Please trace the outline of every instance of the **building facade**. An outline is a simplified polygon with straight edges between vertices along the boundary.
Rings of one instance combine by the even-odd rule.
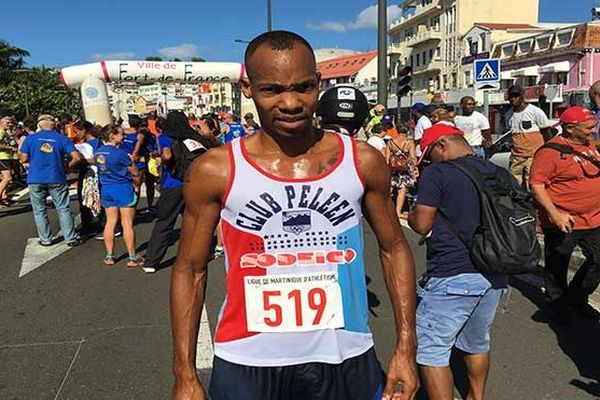
[[[501,59],[502,71],[501,75],[503,88],[513,84],[521,85],[525,90],[525,97],[531,101],[539,101],[540,97],[544,100],[549,100],[547,90],[549,86],[554,89],[558,86],[558,95],[554,102],[568,101],[573,104],[582,104],[586,101],[588,88],[596,81],[600,79],[600,22],[583,23],[544,31],[515,40],[507,41],[495,45],[492,56]]]
[[[377,82],[377,51],[370,51],[372,52],[359,53],[330,59],[323,61],[317,63],[317,69],[321,75],[321,81],[322,89],[326,90],[331,87],[344,84],[358,87],[371,85]]]
[[[462,38],[477,22],[484,21],[491,23],[501,23],[508,22],[536,25],[538,19],[539,0],[405,0],[399,5],[403,10],[403,17],[389,27],[390,43],[389,50],[392,87],[395,87],[398,71],[405,66],[413,66],[413,79],[412,86],[416,94],[431,93],[458,89],[462,86],[461,59],[464,54]]]

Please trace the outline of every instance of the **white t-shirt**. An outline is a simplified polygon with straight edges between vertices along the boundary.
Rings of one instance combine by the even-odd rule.
[[[418,119],[414,130],[414,140],[417,141],[421,139],[423,135],[424,130],[432,126],[432,124],[430,120],[427,116],[424,115]],[[418,158],[421,155],[420,146],[416,145],[416,154]]]
[[[75,144],[75,147],[79,153],[81,153],[83,157],[87,160],[92,159],[94,159],[94,152],[93,148],[90,144],[86,143],[78,143],[80,144]],[[97,167],[94,165],[88,166],[88,168],[90,168],[95,172],[97,171]]]
[[[381,152],[386,146],[386,144],[383,138],[376,136],[372,136],[372,137],[368,139],[367,143],[376,149]]]
[[[529,103],[524,110],[520,112],[514,112],[514,110],[510,110],[506,115],[506,120],[507,126],[513,134],[520,133],[540,132],[540,129],[550,126],[550,124],[546,115],[541,109]]]
[[[457,127],[465,133],[465,138],[471,146],[481,146],[483,141],[482,131],[491,129],[488,119],[482,114],[476,111],[474,111],[471,115],[467,116],[461,115],[455,117],[454,122]]]

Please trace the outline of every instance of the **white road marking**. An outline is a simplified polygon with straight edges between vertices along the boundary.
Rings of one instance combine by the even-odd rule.
[[[63,241],[48,247],[41,246],[37,237],[33,238],[28,238],[19,274],[19,277],[22,277],[38,268],[71,248]],[[81,216],[77,215],[74,220],[75,227],[81,224]],[[69,192],[70,196],[76,195],[76,189],[70,187]],[[141,197],[146,197],[145,184],[141,191]],[[60,231],[53,237],[56,238],[62,237],[62,231]],[[156,198],[160,197],[160,194],[157,189],[155,196]],[[211,349],[211,357],[210,361],[212,366],[212,346]],[[208,322],[206,319],[206,330],[208,331]],[[22,191],[28,191],[24,194],[29,193],[27,188]],[[210,332],[208,332],[209,337],[209,344],[210,342]]]
[[[45,247],[39,244],[39,240],[37,237],[28,239],[19,275],[19,277],[22,277],[51,260],[57,257],[64,252],[70,249],[64,241],[51,246]]]
[[[204,305],[202,312],[197,341],[196,360],[196,368],[200,370],[204,370],[212,368],[213,358],[214,357],[212,339],[209,327],[209,323],[206,308]]]
[[[39,239],[36,237],[28,239],[23,258],[21,268],[19,273],[19,277],[22,277],[55,258],[66,251],[71,249],[71,247],[67,246],[66,242],[62,241],[51,246],[43,246],[39,244]],[[81,223],[81,216],[77,215],[74,220],[74,223],[76,227]],[[54,237],[53,239],[62,236],[62,231],[59,231]]]
[[[11,200],[15,201],[19,201],[21,199],[30,192],[28,187],[26,187],[17,192],[12,195]]]

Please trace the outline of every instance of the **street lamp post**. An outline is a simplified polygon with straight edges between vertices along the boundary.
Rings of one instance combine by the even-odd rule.
[[[387,91],[388,87],[387,53],[387,0],[378,0],[378,35],[377,39],[378,53],[378,79],[377,96],[378,102],[382,104],[387,108],[387,101],[388,95]]]
[[[267,31],[272,31],[272,23],[271,4],[271,0],[267,0]]]

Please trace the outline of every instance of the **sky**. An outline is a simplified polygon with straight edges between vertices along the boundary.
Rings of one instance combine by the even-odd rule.
[[[245,43],[236,43],[234,39],[249,40],[267,29],[266,0],[226,0],[216,1],[194,0],[95,0],[30,0],[26,2],[14,1],[3,2],[2,9],[3,18],[0,24],[0,39],[8,41],[12,45],[28,50],[32,54],[26,59],[28,67],[41,65],[56,67],[88,63],[103,59],[143,59],[148,56],[159,56],[164,59],[201,57],[209,61],[242,61]],[[292,30],[307,38],[314,48],[335,47],[364,51],[376,49],[376,36],[377,0],[271,0],[273,29]],[[540,0],[540,22],[581,22],[590,20],[590,10],[596,1],[600,7],[600,0]],[[397,19],[400,13],[398,1],[388,1],[388,20]]]

